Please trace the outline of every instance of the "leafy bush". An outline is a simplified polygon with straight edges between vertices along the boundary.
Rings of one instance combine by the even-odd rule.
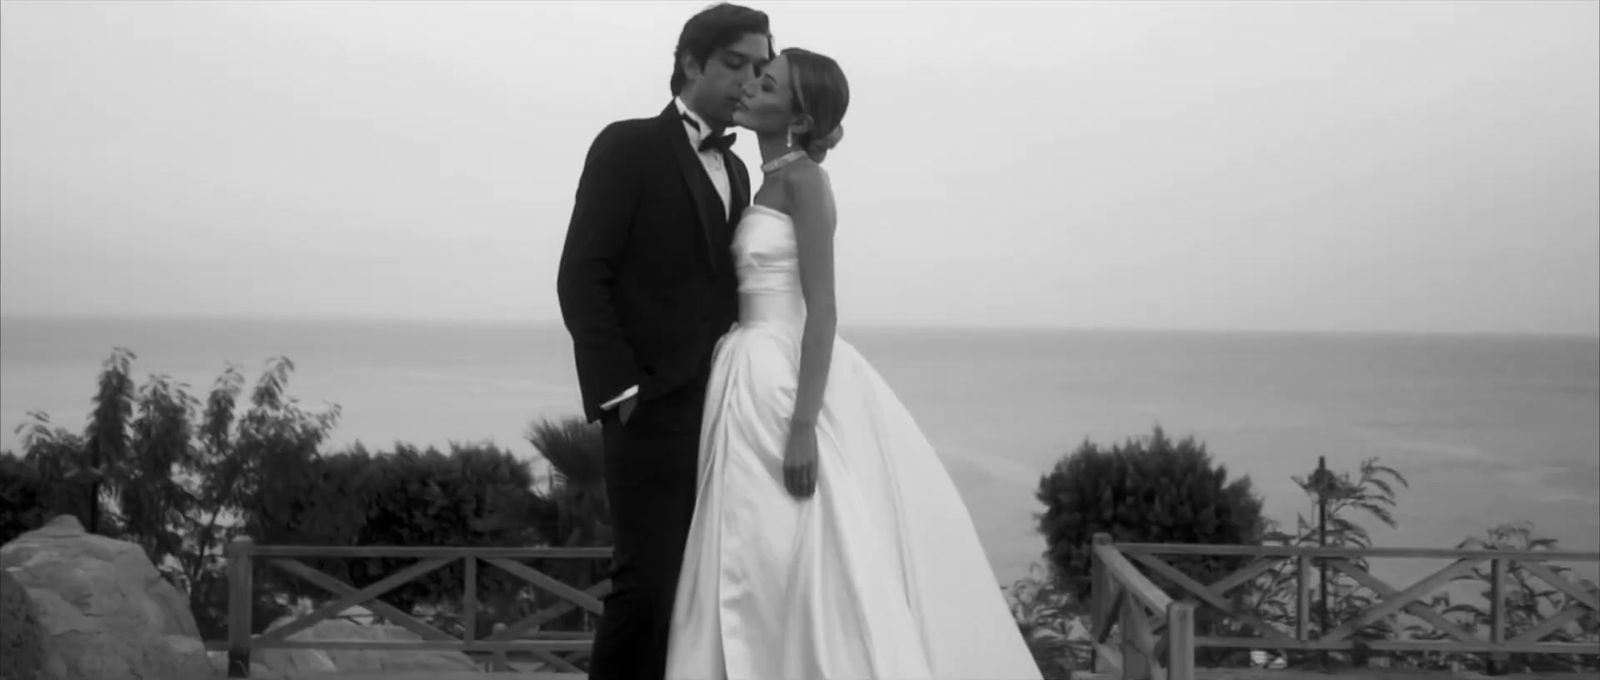
[[[320,415],[302,411],[282,390],[294,365],[282,357],[269,361],[243,418],[235,419],[235,403],[245,381],[236,367],[229,365],[203,405],[187,393],[188,386],[162,375],[152,376],[137,390],[131,374],[135,354],[118,347],[103,365],[84,436],[51,426],[48,414],[33,412],[20,429],[25,455],[0,458],[0,524],[9,537],[35,527],[57,514],[72,513],[96,533],[138,542],[165,578],[190,595],[192,610],[205,639],[226,638],[225,546],[239,531],[238,519],[246,502],[260,497],[262,473],[274,464],[291,467],[328,434],[337,418],[337,406]],[[276,613],[262,596],[261,625]]]
[[[573,417],[560,421],[543,421],[529,427],[528,438],[552,468],[542,484],[535,481],[528,464],[491,445],[452,446],[448,454],[399,444],[393,453],[370,455],[360,448],[311,461],[307,470],[329,469],[308,483],[342,479],[339,493],[363,499],[368,515],[349,524],[356,545],[607,546],[611,540],[603,486],[602,442],[598,428]],[[509,624],[565,601],[494,566],[479,569],[477,633],[487,635],[496,624]],[[403,610],[425,612],[433,625],[460,635],[466,625],[460,605],[463,581],[462,566],[455,563],[385,595],[383,600]],[[551,558],[523,562],[567,585],[585,590],[606,578],[609,565],[599,559]],[[404,560],[306,560],[361,587],[407,567]],[[542,630],[592,631],[598,617],[576,608],[541,625]],[[280,533],[273,542],[303,544],[325,536]]]
[[[1541,642],[1600,644],[1600,614],[1538,576],[1521,560],[1508,561],[1505,571],[1506,617],[1505,639],[1513,639],[1537,627],[1566,610],[1575,609],[1583,613],[1547,634]],[[1457,579],[1456,583],[1473,583],[1477,591],[1472,598],[1454,602],[1450,592],[1442,593],[1434,598],[1433,606],[1444,612],[1445,617],[1466,631],[1487,637],[1493,621],[1490,605],[1493,579],[1492,567],[1486,562]],[[1560,550],[1556,539],[1538,536],[1531,521],[1501,525],[1490,529],[1483,536],[1467,538],[1457,548],[1499,551],[1535,552]],[[1511,654],[1499,664],[1498,672],[1523,673],[1580,673],[1600,670],[1600,658],[1574,654]],[[1487,659],[1481,654],[1424,654],[1419,664],[1425,667],[1454,668],[1476,671],[1486,671]],[[1565,580],[1592,597],[1600,596],[1600,587],[1587,579],[1575,576],[1570,569],[1560,564],[1545,562],[1540,564],[1556,578]],[[1413,632],[1418,639],[1445,640],[1448,635],[1428,627]]]
[[[1041,479],[1037,497],[1046,507],[1037,524],[1048,545],[1047,555],[1063,590],[1082,603],[1091,600],[1092,540],[1096,533],[1107,533],[1116,542],[1136,542],[1227,545],[1251,545],[1260,543],[1267,525],[1262,516],[1262,501],[1254,492],[1248,476],[1230,480],[1225,467],[1214,464],[1204,445],[1190,436],[1174,442],[1157,426],[1151,435],[1104,449],[1087,440]],[[1202,583],[1211,583],[1244,566],[1249,557],[1212,555],[1166,556],[1160,558],[1187,576]],[[1226,621],[1219,611],[1203,607],[1196,610],[1196,634],[1211,635]],[[1140,567],[1146,578],[1176,599],[1190,599],[1180,585]],[[1204,650],[1197,655],[1198,664],[1216,665],[1231,654],[1226,650]]]
[[[39,527],[52,518],[62,514],[74,515],[85,528],[90,520],[92,487],[82,465],[84,460],[82,439],[61,428],[52,428],[47,415],[30,411],[29,418],[16,430],[25,448],[21,457],[7,450],[0,454],[0,545]],[[112,535],[116,534],[114,523],[104,523],[97,533]]]
[[[1227,484],[1223,469],[1211,469],[1203,448],[1188,439],[1173,445],[1158,428],[1151,438],[1106,450],[1087,442],[1041,479],[1038,497],[1048,508],[1039,521],[1056,574],[1053,580],[1034,572],[1008,591],[1015,618],[1042,669],[1086,666],[1081,650],[1065,642],[1071,623],[1084,620],[1080,603],[1089,597],[1092,535],[1104,531],[1120,542],[1244,544],[1263,543],[1301,547],[1370,548],[1373,542],[1362,520],[1374,520],[1396,529],[1397,491],[1409,485],[1402,473],[1369,457],[1352,473],[1317,468],[1309,475],[1291,478],[1306,495],[1311,512],[1297,514],[1292,533],[1262,519],[1246,478]],[[1354,632],[1355,651],[1292,653],[1278,660],[1290,666],[1318,665],[1366,667],[1372,656],[1383,656],[1388,667],[1425,670],[1490,671],[1489,655],[1452,652],[1374,652],[1362,642],[1404,639],[1448,641],[1450,635],[1409,614],[1381,620]],[[1567,611],[1566,620],[1543,638],[1546,642],[1600,643],[1600,615],[1516,560],[1507,564],[1507,640],[1522,635]],[[1337,569],[1322,570],[1313,562],[1308,633],[1313,640],[1388,599]],[[1253,612],[1269,626],[1291,635],[1298,622],[1298,569],[1293,560],[1283,560],[1230,594],[1234,607]],[[1492,572],[1487,563],[1456,580],[1474,585],[1478,592],[1463,598],[1459,588],[1433,596],[1431,606],[1458,627],[1488,640]],[[1458,544],[1459,549],[1514,551],[1557,550],[1556,540],[1538,536],[1530,523],[1503,525]],[[1600,671],[1600,658],[1574,654],[1514,654],[1498,661],[1493,670],[1517,673]],[[1256,632],[1205,604],[1196,613],[1197,634],[1252,638]],[[1270,661],[1273,653],[1256,660],[1248,650],[1202,649],[1195,656],[1200,666],[1250,665]],[[1199,563],[1168,562],[1203,583],[1243,564]],[[1559,564],[1543,563],[1550,572],[1583,592],[1600,595],[1600,587]],[[1180,598],[1179,590],[1147,573],[1152,582]],[[1366,559],[1344,558],[1361,572],[1370,569]],[[1319,522],[1318,509],[1326,508],[1326,527]],[[1258,652],[1274,648],[1263,641]]]
[[[1190,437],[1174,442],[1158,426],[1148,438],[1132,438],[1107,450],[1087,440],[1040,480],[1036,498],[1047,507],[1039,518],[1038,529],[1045,537],[1050,561],[1064,589],[1080,601],[1088,601],[1091,585],[1092,540],[1096,533],[1106,532],[1116,541],[1203,544],[1259,544],[1263,534],[1262,501],[1254,493],[1248,476],[1229,481],[1226,468],[1213,463],[1203,444]],[[1241,565],[1240,557],[1200,557],[1168,560],[1175,567],[1206,583]]]
[[[66,511],[103,534],[139,542],[166,578],[187,593],[203,639],[226,639],[227,599],[226,547],[236,536],[251,535],[258,544],[449,546],[484,545],[607,545],[610,539],[602,480],[599,430],[578,419],[542,423],[530,429],[530,439],[555,468],[548,482],[536,485],[528,463],[492,445],[451,445],[448,451],[397,444],[392,451],[374,453],[359,444],[336,454],[321,450],[339,420],[339,406],[308,410],[287,392],[294,364],[284,356],[270,359],[248,395],[241,369],[229,363],[202,400],[189,396],[189,387],[166,376],[153,376],[137,387],[131,375],[135,354],[119,347],[102,366],[93,407],[83,436],[50,425],[49,415],[35,412],[20,429],[24,455],[0,454],[0,538],[8,540]],[[429,613],[434,623],[459,633],[463,564],[456,563],[382,596],[401,610]],[[501,569],[480,568],[479,633],[554,603]],[[259,632],[303,597],[317,605],[333,598],[315,586],[264,565],[256,570],[253,631]],[[307,563],[361,588],[404,568],[411,560],[305,559]],[[592,560],[555,560],[532,566],[580,588],[605,578],[605,565]],[[591,626],[592,619],[578,612],[567,616],[573,626]]]
[[[492,445],[451,445],[449,453],[399,443],[393,452],[370,453],[364,447],[308,459],[294,476],[265,478],[261,493],[277,495],[279,486],[296,491],[274,502],[263,502],[244,513],[248,533],[260,544],[332,546],[520,546],[539,543],[540,537],[514,523],[498,521],[498,515],[523,504],[531,494],[532,477],[527,463]],[[382,601],[408,612],[423,604],[454,611],[463,594],[465,563],[458,561],[383,594]],[[300,561],[358,587],[369,586],[418,562],[415,558],[307,558]],[[318,601],[332,599],[325,591],[278,570],[264,570],[258,578],[274,591]],[[524,583],[501,569],[480,569],[479,594],[521,589]]]
[[[1371,547],[1370,535],[1358,519],[1362,514],[1395,529],[1392,511],[1397,506],[1397,489],[1409,485],[1403,475],[1371,458],[1363,461],[1354,475],[1321,470],[1294,480],[1308,496],[1314,512],[1319,503],[1327,504],[1327,531],[1306,515],[1297,515],[1296,533],[1269,532],[1268,542],[1289,546]],[[1538,626],[1562,610],[1579,605],[1575,599],[1545,583],[1524,566],[1513,561],[1507,570],[1507,640]],[[1323,600],[1321,571],[1312,570],[1310,632],[1313,639],[1386,599],[1338,571],[1327,571],[1327,600]],[[1298,614],[1295,565],[1285,562],[1247,584],[1246,606],[1281,631],[1293,631]],[[1487,563],[1456,579],[1456,583],[1475,583],[1478,593],[1462,601],[1447,591],[1434,595],[1428,605],[1461,629],[1487,639],[1492,616],[1488,603],[1493,576]],[[1502,525],[1457,544],[1458,549],[1517,551],[1558,550],[1556,540],[1537,536],[1531,523]],[[1453,652],[1385,652],[1391,667],[1431,670],[1488,671],[1488,655]],[[1576,655],[1513,655],[1501,662],[1498,671],[1520,673],[1594,671],[1600,659]],[[1399,620],[1385,619],[1363,628],[1352,636],[1357,642],[1395,639],[1450,640],[1449,635],[1430,624],[1404,617]],[[1590,611],[1550,633],[1548,641],[1600,643],[1600,614]],[[1329,651],[1326,659],[1329,665],[1363,667],[1375,653],[1358,649],[1353,652]],[[1290,666],[1307,665],[1317,654],[1293,653],[1286,660]],[[1571,571],[1557,563],[1545,566],[1561,578],[1571,578]],[[1588,592],[1600,592],[1594,583],[1579,578],[1574,584]],[[1365,559],[1347,558],[1359,570],[1369,569]]]
[[[38,528],[51,517],[61,514],[60,505],[51,497],[60,492],[60,486],[47,484],[36,469],[10,451],[0,452],[0,544],[7,543],[24,533]],[[80,524],[86,516],[79,518]]]
[[[1015,621],[1045,680],[1070,680],[1072,670],[1089,668],[1092,658],[1092,649],[1087,638],[1089,631],[1085,608],[1069,594],[1060,588],[1057,580],[1040,564],[1030,566],[1029,575],[1016,581],[1005,593]]]

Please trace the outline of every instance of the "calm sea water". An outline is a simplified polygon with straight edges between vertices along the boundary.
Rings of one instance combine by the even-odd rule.
[[[1361,459],[1375,455],[1410,478],[1398,509],[1399,530],[1374,530],[1378,545],[1446,547],[1501,522],[1527,520],[1568,547],[1593,550],[1600,532],[1600,340],[1593,338],[1307,335],[987,330],[845,329],[841,333],[869,358],[918,418],[959,484],[1002,582],[1021,577],[1045,548],[1033,528],[1038,478],[1085,438],[1104,444],[1147,433],[1158,423],[1175,436],[1195,435],[1235,474],[1249,475],[1265,498],[1268,514],[1290,524],[1309,504],[1289,477],[1307,473],[1323,455],[1335,469],[1353,470]],[[297,364],[289,392],[311,405],[332,401],[344,409],[336,441],[382,447],[400,441],[424,444],[489,440],[531,457],[535,452],[522,436],[531,421],[580,413],[568,337],[558,325],[183,320],[68,320],[7,317],[0,321],[0,425],[6,448],[17,448],[14,430],[29,410],[45,410],[56,424],[81,429],[101,362],[119,345],[136,352],[135,375],[168,374],[203,392],[230,361],[241,364],[252,384],[266,358],[284,354]],[[1395,577],[1419,575],[1437,564],[1378,565]]]

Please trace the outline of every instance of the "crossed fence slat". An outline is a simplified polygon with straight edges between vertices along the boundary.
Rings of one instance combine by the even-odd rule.
[[[1093,645],[1097,670],[1116,672],[1125,677],[1159,680],[1191,680],[1194,676],[1194,649],[1207,647],[1305,651],[1366,649],[1377,652],[1394,651],[1600,655],[1600,643],[1545,642],[1545,638],[1592,611],[1600,611],[1600,598],[1545,566],[1549,562],[1600,562],[1600,552],[1454,550],[1113,543],[1108,536],[1097,535],[1094,547]],[[504,548],[256,546],[245,537],[229,547],[230,601],[229,677],[246,678],[252,649],[446,650],[492,652],[503,669],[506,652],[527,652],[558,670],[577,671],[574,660],[588,652],[593,637],[583,634],[521,639],[546,623],[578,609],[598,614],[611,584],[606,580],[581,590],[516,560],[532,558],[605,559],[609,548]],[[464,617],[475,622],[480,559],[562,600],[480,640],[469,622],[462,638],[453,637],[378,599],[382,594],[461,559],[465,561]],[[257,559],[330,592],[337,599],[264,635],[251,636],[252,562]],[[1382,600],[1314,640],[1310,634],[1311,566],[1320,560],[1375,593]],[[1486,641],[1450,621],[1420,599],[1487,560],[1491,566],[1491,629]],[[1286,562],[1292,561],[1297,583],[1297,614],[1292,635],[1229,602],[1227,594]],[[1570,598],[1570,605],[1508,641],[1505,574],[1512,563]],[[410,641],[334,640],[293,640],[287,639],[357,604],[422,638]],[[412,557],[421,561],[364,588],[355,588],[293,557]],[[1357,565],[1353,559],[1383,557],[1452,559],[1452,563],[1404,589],[1396,589]],[[1403,612],[1421,618],[1451,639],[1445,640],[1355,640],[1355,634],[1367,626]],[[1255,557],[1249,564],[1207,586],[1160,559],[1160,555]],[[1197,637],[1193,622],[1197,606],[1211,606],[1255,631],[1260,637]],[[1134,561],[1178,587],[1185,597],[1176,601],[1134,566]],[[1113,628],[1121,632],[1121,641],[1112,645]]]
[[[1365,649],[1376,652],[1416,651],[1490,654],[1496,660],[1508,654],[1563,654],[1600,656],[1600,642],[1548,642],[1544,639],[1590,612],[1600,611],[1600,597],[1549,568],[1549,562],[1600,562],[1600,552],[1366,548],[1116,543],[1103,533],[1094,537],[1092,612],[1097,671],[1114,673],[1126,678],[1187,679],[1179,670],[1186,663],[1192,669],[1194,648],[1227,648],[1285,651],[1325,651]],[[1319,560],[1377,595],[1379,600],[1318,636],[1313,636],[1309,612],[1312,608],[1311,566]],[[1422,599],[1486,562],[1490,563],[1489,631],[1486,639],[1455,624]],[[1227,594],[1289,561],[1296,581],[1296,613],[1292,631],[1279,628],[1229,599]],[[1508,606],[1505,584],[1511,564],[1569,597],[1567,606],[1508,641]],[[1147,612],[1160,612],[1188,601],[1211,608],[1258,634],[1254,637],[1193,636],[1192,618],[1183,631],[1167,616],[1167,634],[1151,642]],[[1359,558],[1448,558],[1451,563],[1406,587],[1395,588],[1356,563]],[[1366,627],[1403,613],[1418,617],[1449,638],[1444,640],[1358,640],[1355,635]],[[1202,584],[1159,556],[1229,556],[1254,558],[1249,564],[1211,584]],[[1133,564],[1174,585],[1182,602],[1175,603]],[[1113,626],[1123,633],[1120,645],[1109,644]],[[1182,649],[1174,641],[1185,636]]]
[[[229,546],[229,611],[228,670],[230,678],[248,678],[252,651],[271,649],[376,650],[489,652],[499,670],[509,670],[506,653],[524,651],[559,671],[577,672],[576,660],[587,654],[592,644],[592,633],[537,633],[537,639],[522,639],[548,622],[577,609],[599,614],[604,608],[600,600],[611,588],[608,580],[580,590],[517,560],[531,558],[608,559],[611,548],[478,548],[381,546],[363,547],[257,546],[248,538],[240,538]],[[465,564],[463,601],[464,635],[458,639],[379,599],[384,594],[460,560]],[[336,599],[261,635],[251,635],[253,564],[264,558],[265,564],[308,582],[334,595]],[[481,640],[475,632],[480,559],[563,601],[546,607]],[[358,605],[419,636],[420,640],[293,640],[289,638]],[[418,558],[418,562],[360,589],[306,564],[295,557],[340,558]]]
[[[1115,546],[1108,535],[1100,534],[1094,538],[1092,569],[1094,599],[1091,604],[1096,671],[1118,673],[1125,677],[1156,680],[1194,680],[1194,604],[1175,601],[1136,569]],[[1123,639],[1119,645],[1107,645],[1113,626],[1120,630]],[[1156,623],[1151,622],[1152,612],[1159,619]]]

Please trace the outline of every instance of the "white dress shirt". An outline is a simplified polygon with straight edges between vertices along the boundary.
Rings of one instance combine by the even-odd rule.
[[[731,210],[731,197],[730,180],[723,155],[713,148],[697,153],[702,165],[721,198],[726,213]],[[685,121],[684,128],[691,148],[698,150],[702,141],[711,135],[712,130],[698,114],[690,110],[680,98],[675,98],[674,102],[681,114],[695,121],[699,128]]]
[[[674,103],[680,113],[695,122],[684,121],[683,126],[691,149],[696,149],[701,164],[716,190],[724,207],[725,215],[731,218],[731,188],[728,172],[723,155],[715,149],[698,151],[702,141],[711,135],[712,129],[700,116],[693,111],[679,98],[675,96]],[[609,410],[638,393],[639,386],[634,384],[617,396],[601,405],[602,410]]]

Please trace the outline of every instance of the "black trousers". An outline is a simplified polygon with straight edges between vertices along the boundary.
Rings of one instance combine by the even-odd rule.
[[[593,680],[663,680],[672,605],[696,497],[698,443],[706,388],[703,381],[640,404],[624,426],[613,409],[602,419],[604,435],[605,482],[614,534],[612,589],[604,599],[604,611],[595,637],[589,677]]]

